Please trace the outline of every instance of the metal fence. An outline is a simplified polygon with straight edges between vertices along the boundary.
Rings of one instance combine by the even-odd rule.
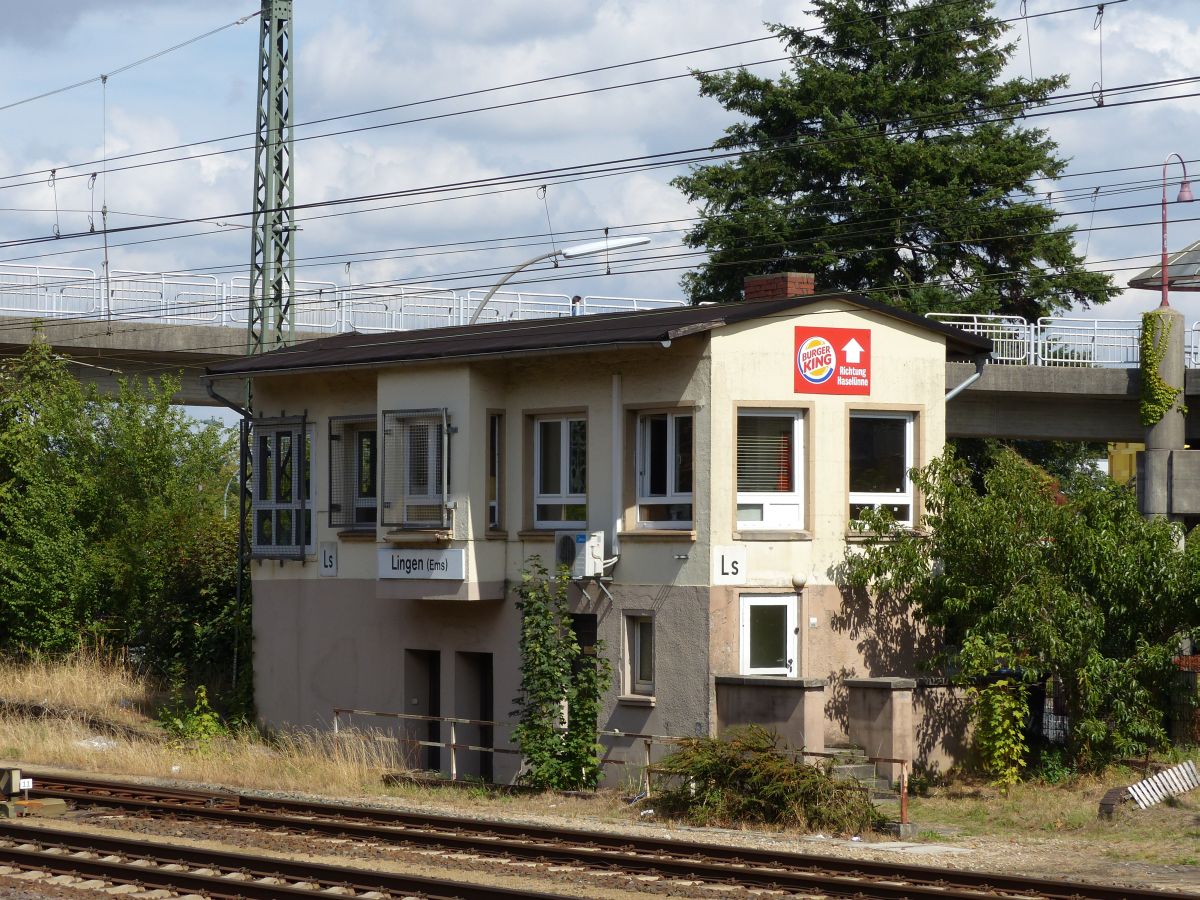
[[[354,732],[353,717],[396,720],[404,735],[390,738],[400,746],[410,747],[419,754],[425,751],[427,766],[413,765],[413,754],[405,755],[402,762],[410,768],[446,769],[452,782],[460,779],[460,753],[477,754],[480,758],[500,754],[519,757],[520,753],[510,738],[496,741],[497,732],[502,729],[510,734],[516,722],[410,714],[349,708],[333,708],[333,729],[335,737]],[[661,759],[667,748],[677,747],[684,737],[606,730],[601,730],[596,733],[603,748],[601,767],[624,766],[629,786],[638,785],[648,796],[652,788],[651,777],[656,757]],[[900,767],[899,794],[901,823],[908,823],[908,778],[912,764],[911,760],[886,757],[866,757],[867,762],[896,764]],[[802,748],[781,750],[783,754],[799,760],[836,760],[838,753],[810,751]],[[447,760],[443,764],[439,753],[447,751]]]
[[[1018,316],[983,315],[932,312],[927,314],[928,318],[992,340],[994,348],[990,362],[994,364],[1063,367],[1133,368],[1139,366],[1141,320],[1093,319],[1074,317],[1043,317],[1031,323]],[[1185,337],[1187,366],[1200,366],[1200,322],[1194,324]]]
[[[249,278],[236,275],[225,283],[212,275],[182,272],[156,273],[113,269],[106,280],[92,269],[4,264],[0,269],[0,313],[46,319],[79,318],[110,318],[184,325],[205,325],[245,329],[248,320]],[[423,285],[368,284],[341,286],[328,281],[297,281],[293,301],[296,329],[308,333],[376,333],[467,324],[486,292],[473,290],[463,292]],[[679,307],[687,304],[685,300],[587,296],[574,303],[569,295],[531,292],[497,292],[482,313],[480,322],[517,321],[585,314]]]

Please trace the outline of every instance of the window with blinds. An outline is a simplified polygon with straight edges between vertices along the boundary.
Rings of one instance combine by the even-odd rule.
[[[329,525],[334,528],[367,530],[375,527],[377,520],[378,498],[378,458],[377,421],[374,415],[332,417],[329,421],[329,456],[330,488]]]
[[[737,486],[737,524],[739,529],[755,528],[795,530],[803,528],[802,463],[803,413],[794,411],[749,411],[739,411],[737,422],[736,451]]]
[[[381,451],[382,512],[380,518],[385,527],[444,528],[449,526],[448,510],[449,466],[447,438],[449,430],[446,409],[390,410],[383,412]]]

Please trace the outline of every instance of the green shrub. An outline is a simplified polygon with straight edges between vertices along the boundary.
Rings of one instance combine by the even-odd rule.
[[[667,815],[677,816],[700,825],[764,824],[837,833],[860,833],[874,827],[880,819],[865,791],[858,786],[835,780],[827,769],[797,761],[779,748],[777,736],[757,724],[733,728],[720,738],[689,738],[681,741],[679,749],[651,769],[661,780],[657,786],[656,806]]]
[[[195,690],[193,703],[189,706],[179,691],[175,693],[171,703],[161,708],[158,713],[158,721],[167,733],[177,742],[199,748],[204,746],[215,737],[228,733],[217,712],[212,709],[209,703],[205,686],[200,685]]]

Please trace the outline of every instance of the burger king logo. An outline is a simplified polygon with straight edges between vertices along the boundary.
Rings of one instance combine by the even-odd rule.
[[[808,383],[815,385],[823,384],[832,377],[836,369],[836,354],[831,343],[822,336],[810,336],[802,343],[797,352],[797,370]]]

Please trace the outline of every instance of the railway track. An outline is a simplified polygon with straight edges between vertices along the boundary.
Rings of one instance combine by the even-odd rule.
[[[26,772],[36,780],[33,796],[62,798],[78,808],[100,807],[157,817],[189,818],[218,824],[349,838],[366,841],[666,877],[815,894],[880,898],[959,898],[1002,897],[1110,900],[1165,900],[1200,896],[1152,890],[794,853],[567,829],[465,819],[443,815],[252,796],[232,793],[170,789],[95,779],[69,778]]]
[[[253,900],[295,897],[336,896],[366,900],[403,897],[420,897],[438,900],[516,900],[522,898],[561,900],[563,896],[416,876],[292,861],[273,857],[173,845],[141,840],[75,833],[0,821],[0,866],[27,872],[40,871],[60,884],[103,890],[118,885],[134,885],[146,890],[157,889],[212,898],[247,898]]]

